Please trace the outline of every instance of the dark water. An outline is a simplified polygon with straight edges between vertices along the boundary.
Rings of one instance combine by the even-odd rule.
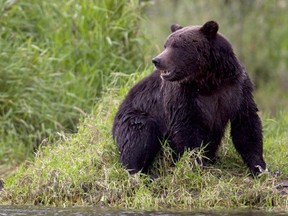
[[[184,216],[188,215],[195,216],[281,216],[288,215],[288,213],[275,213],[269,212],[257,211],[225,212],[214,212],[216,213],[210,212],[180,212],[150,211],[140,211],[107,209],[91,208],[93,207],[85,208],[45,208],[31,207],[23,206],[25,207],[13,206],[0,206],[0,216],[31,216],[45,216],[50,216],[54,215],[61,216],[66,216],[70,215],[79,216],[110,216],[114,215],[123,216],[146,215],[149,216],[177,216],[175,215]]]

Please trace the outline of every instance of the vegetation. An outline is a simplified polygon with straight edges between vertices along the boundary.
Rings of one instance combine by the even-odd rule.
[[[150,21],[142,20],[143,1],[131,0],[79,1],[75,0],[63,1],[56,0],[44,1],[33,0],[19,1],[0,1],[0,163],[0,178],[4,178],[5,188],[1,190],[2,179],[0,179],[0,204],[27,204],[65,206],[106,206],[126,208],[145,209],[240,208],[259,208],[267,210],[288,210],[288,166],[287,143],[288,111],[280,111],[288,105],[287,69],[288,31],[281,24],[287,21],[287,2],[265,0],[259,1],[193,0],[193,5],[190,0],[177,1],[157,0],[152,7],[143,8]],[[120,103],[131,87],[135,83],[154,69],[145,67],[152,57],[162,50],[163,41],[169,33],[169,24],[178,23],[183,25],[200,24],[211,19],[218,20],[221,30],[230,40],[238,55],[256,84],[256,100],[260,106],[263,123],[265,157],[270,171],[255,179],[251,178],[247,169],[234,149],[228,134],[219,152],[220,159],[216,164],[203,168],[196,162],[195,158],[201,157],[201,151],[187,152],[180,161],[174,163],[171,157],[171,149],[163,142],[163,151],[155,162],[150,174],[158,177],[152,180],[149,176],[139,174],[130,176],[120,163],[117,147],[111,136],[112,121]],[[13,163],[19,163],[27,159],[12,176]],[[37,152],[33,159],[33,152]]]
[[[95,1],[84,1],[80,2],[76,0],[64,1],[53,0],[49,1],[27,0],[29,1],[0,1],[0,8],[0,78],[0,164],[5,163],[20,162],[31,157],[44,138],[55,135],[56,131],[76,132],[79,118],[87,112],[90,112],[102,89],[110,82],[114,72],[132,73],[143,63],[143,52],[137,52],[143,38],[138,36],[140,21],[140,7],[136,1],[117,0]]]

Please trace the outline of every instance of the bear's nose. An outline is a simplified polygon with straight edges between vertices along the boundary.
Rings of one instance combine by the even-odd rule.
[[[160,58],[156,57],[152,59],[152,62],[157,68],[160,64]]]

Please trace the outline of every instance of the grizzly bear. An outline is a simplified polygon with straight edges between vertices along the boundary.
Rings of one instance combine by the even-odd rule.
[[[210,21],[201,26],[194,26],[182,27],[178,25],[172,25],[170,34],[164,46],[164,51],[152,60],[156,68],[154,72],[142,80],[132,88],[121,105],[115,117],[112,132],[114,138],[117,142],[121,161],[131,174],[140,171],[146,174],[154,158],[161,148],[161,141],[167,140],[176,155],[181,156],[185,151],[205,146],[205,155],[209,160],[214,161],[226,127],[229,121],[231,126],[231,136],[234,146],[253,175],[257,175],[267,168],[263,158],[262,129],[260,118],[257,114],[258,110],[252,95],[253,85],[246,72],[237,59],[229,42],[218,31],[218,24],[214,21]]]

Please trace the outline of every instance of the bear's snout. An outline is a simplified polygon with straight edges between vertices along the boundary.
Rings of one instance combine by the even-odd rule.
[[[156,57],[152,59],[152,62],[155,66],[157,69],[160,65],[161,61],[159,57]]]

